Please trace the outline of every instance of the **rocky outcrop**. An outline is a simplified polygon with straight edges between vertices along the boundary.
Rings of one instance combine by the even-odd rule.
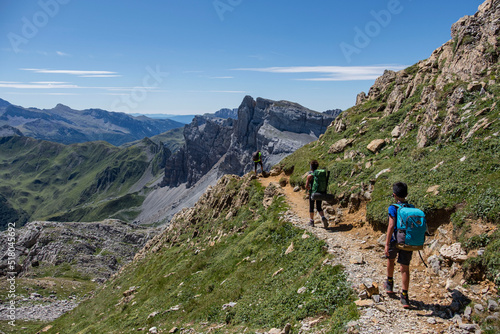
[[[213,114],[205,114],[202,116],[216,118],[229,119],[227,118],[237,119],[238,115],[238,109],[236,108],[231,109],[227,108],[223,108]]]
[[[237,120],[203,116],[198,116],[184,129],[185,144],[178,153],[171,157],[166,163],[165,176],[161,186],[175,187],[185,182],[189,188],[193,185],[212,169],[216,167],[218,175],[229,174],[242,175],[252,169],[251,154],[259,148],[262,153],[265,166],[273,165],[302,146],[318,138],[327,128],[335,118],[338,112],[332,114],[315,112],[292,102],[284,101],[275,101],[247,96],[239,107]]]
[[[88,277],[99,280],[106,280],[124,264],[130,261],[138,250],[142,248],[156,230],[140,227],[115,220],[107,220],[102,222],[84,223],[68,223],[35,221],[27,224],[22,228],[16,229],[15,257],[18,261],[16,267],[17,275],[28,276],[38,271],[67,266],[65,270],[72,272],[77,272],[83,277]],[[0,275],[5,275],[7,271],[12,271],[8,266],[8,252],[7,233],[3,232],[0,236],[0,244],[2,257],[0,261]]]
[[[484,99],[494,99],[494,92],[498,84],[496,80],[500,53],[500,0],[486,0],[479,8],[475,15],[463,17],[451,27],[451,40],[434,51],[429,58],[399,72],[387,71],[377,79],[367,94],[362,92],[357,97],[355,106],[362,106],[365,101],[381,101],[377,111],[382,111],[385,117],[401,110],[407,101],[415,101],[402,123],[398,125],[399,131],[394,137],[405,137],[413,128],[418,128],[416,143],[418,147],[425,147],[436,141],[445,141],[452,135],[456,136],[460,135],[464,141],[468,139],[467,133],[452,133],[458,123],[465,121],[459,117],[468,111],[457,106],[466,102],[466,96],[479,95]],[[339,118],[335,131],[340,132],[338,128],[341,123]]]
[[[150,253],[156,253],[164,247],[170,247],[181,241],[181,236],[186,230],[190,231],[194,229],[193,235],[193,239],[201,240],[208,235],[218,235],[218,241],[222,236],[222,231],[216,232],[212,230],[217,227],[210,226],[209,221],[222,217],[229,219],[238,214],[238,211],[246,205],[250,198],[250,189],[252,186],[252,182],[256,177],[250,173],[241,178],[234,175],[226,175],[220,178],[214,186],[209,186],[203,194],[199,198],[195,205],[189,208],[184,208],[175,214],[167,228],[147,242],[145,246],[135,256],[134,261],[138,261],[149,256]],[[208,227],[199,229],[195,226],[205,226]],[[217,238],[214,239],[209,243],[215,243]],[[231,232],[236,234],[238,229]]]
[[[191,123],[185,126],[184,131],[185,145],[173,156],[166,162],[165,175],[162,185],[174,187],[186,182],[189,187],[194,184],[214,166],[228,150],[231,143],[231,132],[234,124],[234,120],[202,116],[196,116]]]

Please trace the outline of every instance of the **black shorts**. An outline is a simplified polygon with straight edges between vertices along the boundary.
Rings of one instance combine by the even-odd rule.
[[[395,259],[397,255],[397,258],[398,256],[397,262],[402,265],[406,265],[409,266],[410,264],[413,252],[409,251],[402,250],[396,247],[397,242],[393,240],[390,244],[389,249],[389,259]]]
[[[256,170],[258,166],[260,163],[261,169],[263,169],[263,165],[262,161],[255,162],[254,160],[254,167]]]
[[[321,200],[317,200],[315,201],[309,198],[309,212],[312,213],[314,212],[314,207],[316,203],[316,208],[318,212],[322,212],[322,202]]]

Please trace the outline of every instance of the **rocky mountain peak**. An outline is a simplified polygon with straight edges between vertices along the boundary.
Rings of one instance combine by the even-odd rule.
[[[9,103],[9,102],[0,98],[0,108],[2,107],[6,107],[12,104]]]
[[[165,171],[165,178],[162,185],[167,186],[177,186],[182,183],[187,183],[188,187],[193,185],[217,165],[217,174],[232,174],[241,175],[247,172],[252,168],[250,156],[255,150],[260,149],[264,157],[264,163],[268,165],[274,165],[287,155],[306,144],[318,138],[327,128],[336,117],[316,112],[295,103],[287,101],[277,101],[261,98],[254,99],[250,96],[246,96],[239,107],[237,120],[216,118],[204,116],[196,116],[191,124],[187,125],[184,131],[185,145],[179,152],[170,158]]]
[[[69,106],[59,103],[52,109],[57,110],[61,110],[59,109],[66,110],[71,110],[71,108]]]

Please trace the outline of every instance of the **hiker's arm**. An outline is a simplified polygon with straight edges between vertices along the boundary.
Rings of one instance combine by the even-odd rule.
[[[395,217],[389,216],[389,220],[386,237],[385,251],[385,255],[388,256],[389,256],[389,247],[392,235],[394,233],[394,229],[396,222],[396,221]]]
[[[306,190],[310,190],[311,186],[311,182],[313,177],[312,175],[308,175],[306,180],[306,184],[305,186]]]

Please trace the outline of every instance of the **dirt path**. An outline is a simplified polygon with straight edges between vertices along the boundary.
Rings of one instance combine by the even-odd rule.
[[[329,207],[324,205],[325,212],[330,221],[329,229],[324,229],[317,213],[315,227],[308,226],[309,215],[308,211],[309,207],[304,191],[294,192],[292,186],[288,185],[281,188],[286,197],[291,209],[286,213],[284,218],[301,228],[313,234],[328,244],[330,254],[334,254],[336,263],[343,265],[354,288],[360,293],[359,286],[364,283],[369,286],[374,283],[380,287],[380,300],[376,302],[371,299],[362,300],[358,307],[360,311],[360,319],[349,326],[349,332],[355,333],[471,333],[476,329],[475,325],[462,324],[462,316],[454,316],[456,309],[453,304],[467,297],[454,295],[444,287],[448,282],[445,278],[429,274],[419,258],[418,253],[414,253],[410,267],[411,277],[409,294],[412,307],[408,310],[403,308],[399,300],[399,292],[394,299],[389,297],[382,288],[386,275],[386,259],[382,258],[383,254],[383,248],[377,241],[383,233],[379,231],[374,231],[365,222],[366,209],[363,205],[356,213],[348,214],[346,208]],[[271,182],[277,185],[281,176],[259,178],[261,184],[267,187]],[[401,276],[396,265],[395,280],[395,291],[399,291],[401,280]],[[335,217],[338,223],[333,223]]]

